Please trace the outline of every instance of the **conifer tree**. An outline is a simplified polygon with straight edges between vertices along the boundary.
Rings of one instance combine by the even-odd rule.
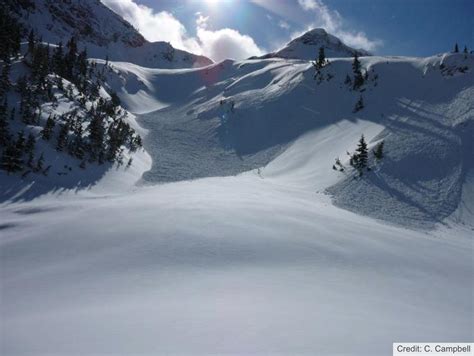
[[[354,167],[358,170],[359,174],[359,176],[362,176],[364,168],[368,168],[368,149],[367,144],[365,140],[364,135],[361,135],[356,151],[353,156],[353,160],[352,160]]]
[[[2,60],[6,63],[10,62],[12,56],[17,57],[20,47],[22,27],[18,21],[12,16],[7,6],[4,6],[5,1],[0,3],[0,60]]]
[[[353,113],[356,113],[364,108],[364,104],[362,96],[361,95],[355,105],[354,110],[353,108]]]
[[[468,54],[468,50],[466,45],[465,44],[463,52],[464,54]]]
[[[28,91],[28,88],[27,79],[25,75],[23,75],[19,77],[16,84],[16,90],[20,95],[22,98],[26,96]]]
[[[323,68],[326,63],[326,60],[324,47],[321,46],[319,49],[318,57],[315,63],[315,67],[318,69],[319,69]]]
[[[30,168],[34,168],[34,151],[28,153],[28,157],[27,166]]]
[[[121,105],[121,103],[120,99],[114,90],[110,95],[111,97],[111,103],[114,109]]]
[[[349,75],[346,75],[346,77],[344,83],[345,84],[349,86],[352,86],[352,81]]]
[[[28,53],[32,55],[34,53],[36,44],[35,35],[33,30],[30,30],[28,37]]]
[[[62,42],[59,42],[56,48],[54,49],[52,57],[52,70],[57,74],[60,76],[64,76],[65,72],[65,68],[64,53],[63,46]]]
[[[352,65],[354,76],[353,85],[353,89],[355,90],[360,88],[364,83],[364,79],[361,70],[361,64],[358,58],[358,55],[356,51]]]
[[[383,159],[384,155],[384,141],[381,141],[376,147],[373,152],[374,156],[377,159],[375,160],[379,160]]]
[[[0,106],[0,147],[5,147],[9,145],[10,141],[10,139],[9,124],[7,120],[6,109],[6,103],[5,103],[1,105]]]
[[[25,149],[24,149],[26,153],[31,154],[29,153],[34,153],[36,142],[35,136],[30,133],[28,136],[28,137],[25,144]]]
[[[58,132],[56,150],[59,151],[63,151],[63,150],[67,145],[68,139],[69,127],[68,123],[65,123],[60,126],[59,134]]]
[[[55,124],[55,120],[49,114],[49,116],[42,131],[41,130],[42,139],[48,141],[49,141],[52,135]]]
[[[21,171],[23,168],[22,152],[18,149],[16,143],[10,143],[3,152],[2,158],[0,162],[0,168],[10,173]]]
[[[65,59],[65,75],[66,79],[72,80],[74,75],[74,69],[76,65],[77,55],[77,44],[74,36],[67,42],[67,46],[66,44],[68,50]]]
[[[0,77],[0,99],[3,98],[10,89],[11,86],[10,77],[11,66],[10,63],[4,63],[2,67],[2,69]]]
[[[454,53],[458,53],[459,52],[459,48],[457,43],[455,43],[454,52]]]
[[[36,163],[35,171],[39,172],[40,171],[43,169],[44,159],[44,155],[42,152],[39,158]]]
[[[87,50],[85,49],[79,53],[77,60],[78,72],[82,77],[86,77],[87,73],[88,66],[87,57]]]
[[[17,133],[17,139],[15,145],[20,152],[23,153],[23,150],[24,152],[26,146],[26,142],[23,129]]]

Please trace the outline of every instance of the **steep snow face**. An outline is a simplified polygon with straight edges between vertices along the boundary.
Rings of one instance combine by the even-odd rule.
[[[154,159],[152,169],[144,175],[145,181],[152,182],[174,181],[221,175],[231,175],[258,167],[262,176],[278,174],[285,182],[294,181],[309,189],[327,191],[339,206],[379,218],[411,226],[433,225],[451,215],[463,200],[462,220],[469,223],[469,199],[463,199],[470,191],[472,163],[473,78],[474,59],[472,55],[450,54],[421,59],[398,57],[363,57],[362,61],[363,73],[367,72],[366,84],[357,91],[345,83],[346,75],[352,76],[352,59],[335,59],[322,69],[320,78],[314,79],[314,70],[309,62],[278,59],[252,60],[241,62],[226,61],[206,68],[191,70],[150,70],[122,63],[113,63],[108,82],[119,92],[123,102],[148,114],[140,116],[140,122],[150,131],[144,144]],[[304,146],[300,146],[289,169],[275,168],[274,162],[261,169],[286,149],[295,150],[295,139],[313,130],[317,133],[345,121],[354,122],[361,119],[374,124],[366,129],[344,134],[343,139],[336,141],[319,136],[314,141],[321,140],[338,148],[334,151],[328,151],[306,136]],[[383,161],[377,163],[370,152],[372,170],[361,179],[355,179],[346,152],[354,152],[361,134],[368,138],[370,151],[380,140],[385,140],[386,154]],[[338,156],[346,168],[344,172],[333,171],[331,167]],[[366,108],[354,114],[355,104],[361,96]],[[312,151],[324,167],[306,156]],[[324,156],[316,152],[327,152]]]
[[[192,54],[182,50],[174,49],[169,43],[161,42],[150,43],[129,23],[97,0],[84,1],[80,0],[41,0],[29,1],[7,0],[7,2],[19,17],[21,22],[29,29],[34,29],[42,38],[44,42],[57,43],[61,41],[65,43],[72,35],[76,36],[80,46],[87,48],[90,57],[104,59],[108,56],[112,60],[135,63],[145,67],[164,68],[186,68],[204,66],[213,63],[208,58]]]
[[[371,54],[363,49],[354,49],[346,45],[338,38],[328,33],[323,28],[316,28],[305,33],[301,36],[291,41],[283,48],[275,52],[265,55],[259,58],[273,58],[275,57],[289,59],[296,59],[313,60],[317,57],[320,46],[325,49],[325,55],[328,57],[353,57],[356,53],[360,56],[367,56]]]

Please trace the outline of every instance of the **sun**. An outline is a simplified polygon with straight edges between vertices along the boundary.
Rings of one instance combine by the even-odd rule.
[[[232,0],[204,0],[204,1],[207,5],[211,7],[216,7],[214,6],[221,4],[228,3]]]

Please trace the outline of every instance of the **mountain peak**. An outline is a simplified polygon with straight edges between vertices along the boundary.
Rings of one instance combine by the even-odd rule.
[[[361,49],[355,49],[347,45],[337,37],[328,33],[324,28],[314,28],[289,42],[286,46],[279,50],[268,54],[261,58],[271,58],[275,57],[279,58],[311,60],[316,57],[320,47],[324,48],[327,57],[353,57],[356,53],[360,56],[367,56],[371,53]]]

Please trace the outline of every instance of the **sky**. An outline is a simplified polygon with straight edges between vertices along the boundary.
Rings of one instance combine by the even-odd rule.
[[[241,59],[274,51],[282,47],[292,39],[313,28],[322,27],[328,32],[338,37],[350,47],[367,49],[374,54],[387,55],[427,56],[451,50],[457,41],[462,50],[466,44],[471,51],[474,46],[474,0],[100,0],[105,4],[132,24],[150,41],[167,41],[177,48],[204,55],[216,61],[228,58]]]

